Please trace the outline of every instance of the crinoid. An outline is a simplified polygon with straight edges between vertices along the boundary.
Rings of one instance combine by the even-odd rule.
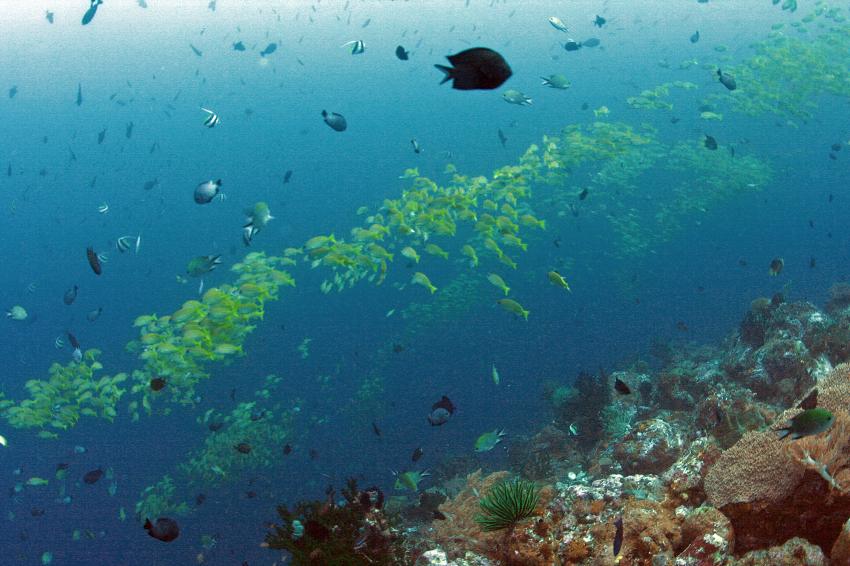
[[[481,514],[476,515],[475,520],[485,531],[495,531],[512,528],[519,522],[531,516],[539,502],[540,496],[540,491],[534,483],[520,478],[514,478],[495,485],[486,496],[481,498],[479,503],[482,510]]]

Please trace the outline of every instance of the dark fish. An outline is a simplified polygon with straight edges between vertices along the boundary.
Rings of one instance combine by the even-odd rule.
[[[308,453],[310,460],[317,460],[319,456],[319,452],[315,449],[311,448],[308,452]]]
[[[670,119],[670,123],[675,124],[679,122],[680,120],[680,118],[676,117],[671,117]]]
[[[73,349],[77,350],[81,348],[80,344],[76,338],[72,333],[68,332],[66,332],[69,342]]]
[[[440,511],[436,509],[434,509],[432,515],[434,520],[446,520],[447,518],[445,514]]]
[[[797,407],[801,409],[806,410],[813,409],[817,407],[818,395],[818,390],[819,389],[815,388],[799,403]]]
[[[412,462],[416,462],[422,457],[424,453],[421,447],[417,447],[412,454]]]
[[[222,183],[222,179],[220,179],[203,182],[196,186],[193,196],[195,203],[200,204],[207,204],[220,194],[220,190]]]
[[[831,192],[828,196],[828,201],[829,203],[833,202],[834,196]]]
[[[189,45],[192,50],[196,56],[201,57],[203,53],[190,43]]]
[[[809,265],[810,269],[812,269],[816,268],[816,259],[813,255],[810,259]]]
[[[219,430],[223,427],[224,423],[219,421],[213,421],[208,424],[208,429],[213,432],[217,432]]]
[[[132,136],[134,125],[132,121],[126,126],[125,135],[126,139],[130,139]]]
[[[162,390],[166,385],[166,380],[161,377],[155,377],[150,380],[149,384],[151,389],[156,392]]]
[[[217,0],[211,0],[208,4],[208,9],[213,12],[217,11],[216,10],[216,8]]]
[[[704,145],[707,149],[711,150],[715,150],[719,147],[715,138],[711,136],[706,134],[705,136]]]
[[[257,494],[257,492],[252,490],[250,491],[245,492],[246,498],[251,499],[256,498]]]
[[[289,183],[292,176],[293,172],[292,170],[287,170],[284,175],[283,180],[284,185]]]
[[[501,144],[503,148],[506,147],[507,138],[503,131],[500,129],[498,129],[498,137]]]
[[[839,151],[842,149],[842,144],[840,143],[833,143],[831,147],[832,151],[838,152]]]
[[[500,87],[512,74],[512,70],[500,54],[488,48],[476,47],[447,57],[452,67],[436,64],[436,68],[444,72],[445,76],[440,84],[453,80],[452,88],[460,90],[490,90]]]
[[[399,45],[398,45],[395,51],[395,53],[396,57],[400,60],[407,61],[409,58],[409,51],[406,51],[403,46]]]
[[[590,190],[587,188],[585,188],[579,193],[578,197],[580,201],[582,201],[586,199]]]
[[[99,145],[103,143],[107,131],[106,127],[105,129],[98,133],[98,143]]]
[[[819,434],[829,429],[833,423],[835,419],[834,415],[826,409],[822,408],[812,408],[804,411],[798,414],[789,421],[785,427],[776,430],[779,440],[783,439],[789,436],[794,440],[808,436]]]
[[[443,395],[441,399],[432,405],[432,409],[427,418],[429,422],[432,426],[439,426],[445,424],[451,417],[455,409],[455,407],[447,396]]]
[[[285,444],[282,451],[285,456],[290,454],[292,451],[292,447],[291,445],[287,443],[286,446]]]
[[[242,442],[234,446],[234,447],[239,453],[244,454],[250,454],[252,450],[252,448],[250,444],[243,442]]]
[[[239,42],[233,43],[233,50],[238,51],[245,51],[246,49],[242,41],[237,41]]]
[[[201,493],[196,496],[195,500],[196,506],[199,506],[203,504],[206,500],[206,495],[203,493]]]
[[[601,41],[597,38],[593,37],[581,42],[581,46],[585,47],[592,48],[600,45]]]
[[[678,321],[676,324],[677,331],[678,330],[682,332],[687,332],[689,329],[687,325],[687,324],[682,321]]]
[[[46,10],[45,16],[47,20],[50,24],[54,24],[54,13],[48,10],[47,12]]]
[[[88,262],[91,268],[96,275],[101,275],[102,271],[102,267],[99,259],[97,255],[91,246],[86,249]]]
[[[400,353],[404,351],[405,349],[403,345],[399,344],[395,343],[397,344],[393,344],[392,351],[395,353]]]
[[[831,160],[837,160],[837,155],[831,152],[828,155]]]
[[[68,289],[63,296],[63,300],[64,304],[69,305],[73,304],[76,299],[78,291],[78,286],[74,285],[73,287]]]
[[[724,73],[718,67],[717,73],[720,83],[724,85],[728,90],[732,91],[736,90],[737,86],[735,78],[731,75]]]
[[[144,191],[149,191],[156,187],[159,184],[158,179],[153,179],[155,180],[146,181],[143,186]]]
[[[98,308],[91,311],[87,313],[86,317],[89,322],[93,322],[97,320],[100,316],[101,315],[103,310],[102,307],[98,307]]]
[[[607,20],[603,17],[599,15],[597,15],[594,21],[594,25],[595,25],[600,28],[601,28],[606,24]]]
[[[582,110],[588,110],[589,108],[589,103],[585,102],[584,102],[581,107]]]
[[[150,536],[158,540],[165,542],[170,542],[179,537],[179,526],[175,520],[168,518],[161,517],[156,519],[155,524],[152,524],[150,520],[146,519],[144,526]]]
[[[260,53],[260,57],[264,57],[273,53],[277,50],[277,44],[275,43],[269,43]]]
[[[365,28],[370,24],[371,20],[371,18],[366,19],[368,20],[363,21],[365,22],[361,25],[361,28]]]
[[[91,0],[90,6],[84,15],[81,22],[82,25],[86,25],[90,23],[94,17],[96,13],[99,6],[103,3],[102,0]]]
[[[78,83],[78,91],[76,101],[76,105],[80,107],[83,101],[81,87],[81,83]]]
[[[784,267],[784,262],[783,258],[777,257],[770,261],[769,269],[769,273],[771,276],[775,276],[781,273]]]
[[[92,470],[83,475],[83,479],[84,483],[91,485],[95,484],[101,479],[105,472],[99,468],[98,469]]]
[[[346,131],[347,127],[347,122],[344,116],[340,114],[333,112],[328,112],[323,110],[321,114],[326,124],[334,130],[338,132]]]
[[[700,35],[699,31],[697,31],[692,35],[690,37],[690,42],[693,44],[697,43],[700,39]]]
[[[618,377],[615,379],[615,383],[614,387],[617,392],[623,395],[627,395],[632,393],[629,386]]]
[[[32,517],[39,517],[44,515],[45,514],[45,510],[40,508],[32,508],[30,512]]]
[[[623,522],[622,517],[618,517],[615,523],[615,535],[613,541],[613,553],[615,557],[619,555],[622,546],[623,540]]]
[[[564,45],[564,49],[569,52],[577,51],[578,50],[582,47],[582,43],[581,42],[577,42],[573,40],[568,40]]]
[[[145,9],[149,7],[148,6],[146,0],[137,0],[137,2],[138,6]]]
[[[17,86],[13,86],[8,90],[8,95],[10,99],[15,97],[18,91],[18,90]]]
[[[373,423],[372,421],[372,428],[375,435],[379,437],[381,436],[381,431],[374,421]]]

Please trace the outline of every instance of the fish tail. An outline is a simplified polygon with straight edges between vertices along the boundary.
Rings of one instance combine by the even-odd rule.
[[[778,433],[778,439],[781,440],[787,437],[787,436],[791,434],[791,430],[787,428],[785,429],[781,429],[777,431]]]
[[[445,74],[444,78],[440,83],[441,85],[445,83],[454,78],[454,70],[453,68],[438,64],[433,65]]]

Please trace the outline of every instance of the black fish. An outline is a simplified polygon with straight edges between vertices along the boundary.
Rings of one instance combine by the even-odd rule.
[[[447,519],[446,515],[438,510],[434,509],[432,515],[434,520],[445,520]]]
[[[80,344],[76,338],[72,333],[68,332],[66,332],[68,338],[71,345],[73,349],[77,350],[81,349],[81,348]]]
[[[451,417],[455,409],[455,407],[447,396],[443,395],[441,399],[432,405],[432,409],[427,418],[429,422],[432,426],[439,426],[445,424]]]
[[[813,255],[810,259],[809,265],[810,269],[812,269],[816,268],[816,259]]]
[[[818,395],[818,390],[819,389],[815,388],[798,404],[798,408],[805,410],[813,409],[817,407]]]
[[[732,91],[736,90],[737,86],[736,81],[734,77],[728,74],[724,73],[718,67],[717,73],[720,83],[724,85],[728,90]]]
[[[192,50],[196,56],[201,57],[203,53],[190,43],[189,45]]]
[[[219,421],[213,421],[208,424],[208,429],[213,432],[216,432],[221,429],[224,425],[224,423]]]
[[[594,25],[595,25],[600,28],[601,28],[606,24],[607,20],[603,17],[599,15],[597,15],[594,21]]]
[[[284,185],[289,183],[292,176],[293,172],[292,170],[287,170],[284,175],[283,180]]]
[[[317,460],[319,456],[319,452],[315,449],[311,448],[308,452],[308,453],[310,460]]]
[[[81,21],[82,25],[86,25],[90,23],[94,17],[97,11],[99,5],[103,4],[102,0],[92,0],[89,8],[84,15]]]
[[[286,444],[283,448],[283,455],[288,455],[292,452],[292,448],[290,444]]]
[[[395,54],[398,59],[401,60],[405,61],[409,59],[409,51],[406,51],[403,46],[399,45],[398,45],[395,51]]]
[[[699,31],[697,31],[692,35],[690,37],[690,42],[693,44],[697,43],[700,39],[700,35]]]
[[[237,41],[239,42],[233,43],[233,50],[238,51],[245,51],[245,47],[242,41]]]
[[[251,445],[245,442],[242,442],[234,446],[237,452],[241,453],[242,454],[246,454],[246,455],[251,453],[252,449]]]
[[[150,536],[164,542],[170,542],[179,537],[179,526],[173,519],[161,517],[156,519],[155,524],[152,524],[150,520],[146,519],[144,526]]]
[[[334,130],[338,132],[346,131],[347,127],[347,122],[344,116],[340,114],[333,112],[328,112],[324,110],[322,112],[322,116],[326,124]]]
[[[398,343],[394,344],[393,343],[392,350],[394,353],[399,353],[403,352],[405,348],[402,344],[396,344]]]
[[[619,555],[622,546],[623,540],[623,522],[622,517],[618,517],[615,523],[615,535],[613,541],[613,553],[615,557]]]
[[[143,189],[146,191],[152,190],[154,188],[159,184],[158,179],[153,179],[155,180],[146,181],[143,186]]]
[[[270,43],[260,53],[260,56],[264,57],[273,53],[277,50],[277,44],[275,43]]]
[[[101,479],[105,472],[99,468],[98,469],[92,470],[86,473],[83,477],[83,481],[87,484],[92,485],[96,483]]]
[[[711,150],[715,150],[719,147],[718,146],[716,139],[711,136],[706,134],[705,136],[704,145],[707,149]]]
[[[81,87],[81,83],[78,83],[78,91],[76,101],[76,105],[80,107],[83,101]]]
[[[8,90],[8,95],[10,99],[15,97],[18,91],[18,90],[17,86],[13,86]]]
[[[615,383],[614,387],[617,392],[624,395],[630,395],[631,391],[627,384],[618,377],[615,379]]]
[[[96,275],[101,275],[102,271],[102,267],[99,259],[97,255],[91,246],[86,249],[88,262],[91,268]]]
[[[134,125],[132,121],[127,125],[125,132],[125,137],[129,140],[132,136]]]
[[[831,152],[828,155],[831,160],[837,160],[837,155]]]
[[[105,129],[98,133],[98,143],[99,145],[103,143],[107,131],[106,127]]]
[[[166,380],[161,377],[155,377],[150,380],[149,384],[151,389],[156,392],[162,390],[166,385]]]
[[[837,143],[832,144],[831,149],[836,152],[840,151],[842,148],[843,147],[842,144],[837,142]]]
[[[568,40],[564,45],[564,49],[569,52],[575,51],[579,50],[582,46],[582,42],[577,42],[573,40]]]
[[[503,131],[500,129],[498,129],[498,137],[501,144],[503,148],[506,147],[507,138]]]
[[[54,13],[48,10],[47,12],[46,10],[45,16],[47,20],[50,24],[54,24]]]
[[[580,43],[584,47],[592,48],[598,46],[601,42],[598,38],[592,37]]]
[[[69,305],[73,304],[77,296],[78,286],[74,285],[73,287],[68,289],[63,296],[63,300],[64,304]]]
[[[412,454],[412,462],[416,462],[422,457],[424,453],[421,447],[417,447]]]
[[[460,90],[490,90],[500,87],[512,74],[512,70],[500,54],[488,48],[476,47],[447,57],[452,67],[436,64],[436,68],[444,72],[445,76],[440,84],[453,80],[452,88]]]
[[[372,428],[375,435],[379,437],[381,436],[381,431],[377,425],[373,422],[372,423]]]
[[[579,194],[578,197],[580,201],[582,201],[586,199],[588,195],[589,191],[588,188],[584,188]]]
[[[206,495],[203,493],[201,493],[197,495],[195,500],[196,506],[200,506],[204,503],[206,499]]]

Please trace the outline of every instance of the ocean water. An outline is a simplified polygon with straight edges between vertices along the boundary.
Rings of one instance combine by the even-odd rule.
[[[654,1],[265,1],[164,1],[105,0],[89,25],[80,25],[88,1],[0,2],[0,238],[3,242],[0,305],[25,307],[26,320],[2,320],[0,391],[13,403],[28,398],[27,380],[47,380],[52,363],[74,367],[67,332],[100,353],[104,376],[144,369],[144,362],[125,346],[140,336],[133,323],[140,315],[168,315],[198,296],[198,278],[181,282],[190,258],[220,253],[223,265],[203,278],[205,290],[235,282],[231,267],[252,251],[277,256],[319,234],[352,240],[349,231],[411,186],[403,171],[412,167],[441,186],[448,184],[447,163],[471,178],[517,163],[527,148],[567,126],[609,122],[650,129],[662,149],[656,165],[621,193],[598,182],[599,162],[575,167],[562,185],[539,183],[524,209],[547,221],[546,231],[521,230],[527,252],[505,247],[519,266],[511,270],[477,244],[480,266],[471,268],[459,249],[476,234],[468,224],[454,236],[429,238],[450,252],[449,261],[425,254],[422,233],[407,241],[396,233],[383,242],[395,255],[382,285],[363,280],[341,292],[319,290],[335,272],[301,257],[285,269],[295,279],[252,325],[240,355],[204,364],[207,375],[181,404],[169,383],[150,414],[133,421],[127,404],[142,397],[127,380],[113,420],[82,415],[73,426],[13,426],[3,406],[0,478],[10,492],[1,505],[3,564],[41,564],[50,551],[53,564],[194,564],[273,564],[280,555],[260,547],[277,504],[323,497],[325,487],[353,476],[393,494],[394,471],[446,468],[505,470],[510,439],[531,435],[554,418],[543,393],[552,384],[569,384],[578,373],[648,359],[654,342],[716,344],[736,326],[753,298],[778,294],[822,304],[831,285],[847,276],[848,97],[816,95],[806,118],[762,111],[749,114],[717,104],[722,122],[699,118],[705,96],[728,96],[714,70],[743,64],[779,22],[791,38],[799,35],[791,25],[816,6],[804,0],[793,14],[768,0]],[[677,188],[704,182],[694,171],[662,171],[672,147],[680,143],[701,152],[705,134],[714,136],[731,162],[750,157],[770,171],[769,180],[657,222],[656,215]],[[216,480],[181,468],[210,438],[208,410],[222,416],[252,400],[287,424],[285,438],[244,438],[275,455],[269,462],[241,462]],[[502,53],[514,71],[508,82],[496,90],[460,91],[439,84],[444,56],[477,45]],[[169,475],[177,485],[174,500],[188,502],[179,539],[166,544],[147,536],[135,511],[144,490]],[[635,109],[626,99],[671,81],[689,81],[695,88],[670,90],[671,109]],[[247,249],[242,243],[243,210],[265,200],[274,217]],[[646,223],[646,247],[628,247],[612,225],[632,211]],[[527,322],[499,308],[501,293],[484,278],[498,272],[530,314]],[[199,207],[191,197],[197,183],[220,178],[226,198]],[[443,394],[458,407],[449,424],[431,428],[425,418]],[[475,438],[496,428],[507,433],[491,452],[473,453]],[[336,133],[322,122],[321,110],[344,114],[349,129]],[[542,87],[540,77],[561,72],[573,83],[566,91]],[[86,247],[109,255],[99,277],[86,264]],[[533,98],[531,107],[507,104],[500,94],[511,87]],[[567,53],[563,41],[600,38],[601,46]],[[415,271],[424,271],[439,289],[434,295],[409,281]],[[550,284],[546,274],[556,268],[570,283],[571,293]],[[113,476],[88,486],[82,474],[99,467]],[[404,245],[415,245],[423,259],[416,266],[399,254]],[[775,256],[785,259],[782,274],[770,278],[767,267]],[[793,81],[775,95],[799,105]],[[124,235],[140,248],[120,254],[115,243]],[[341,44],[362,39],[366,52],[354,56]],[[222,122],[205,128],[203,107],[213,109]],[[546,21],[552,15],[562,19],[571,31],[562,34]],[[66,307],[62,294],[79,285],[77,300]],[[260,398],[268,374],[282,379]],[[397,44],[411,51],[408,62],[394,57]],[[50,480],[47,486],[22,485],[32,476]],[[419,446],[426,455],[414,465],[409,454]],[[69,465],[65,479],[55,477],[59,463]],[[601,29],[592,24],[597,13],[608,19]],[[591,187],[587,200],[575,197],[581,187]],[[204,549],[205,534],[217,542]],[[272,42],[276,52],[259,55]]]

